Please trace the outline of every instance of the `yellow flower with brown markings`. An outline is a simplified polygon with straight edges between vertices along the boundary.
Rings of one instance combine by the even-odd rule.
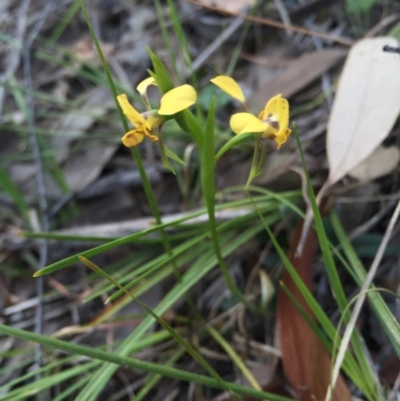
[[[129,102],[127,97],[124,93],[116,97],[123,112],[135,128],[127,133],[122,137],[123,144],[127,147],[134,147],[141,143],[146,137],[152,141],[158,141],[158,136],[153,134],[153,130],[161,126],[164,121],[163,116],[169,116],[177,113],[189,107],[195,103],[197,99],[197,94],[193,87],[189,85],[184,85],[174,88],[163,95],[160,102],[160,108],[157,110],[150,110],[140,114]],[[143,98],[148,108],[147,92],[148,85],[156,85],[154,78],[150,77],[138,84],[137,89]]]
[[[288,128],[289,122],[289,102],[279,94],[269,100],[262,111],[256,116],[247,112],[233,114],[230,119],[230,127],[236,134],[251,133],[260,133],[262,138],[268,138],[274,140],[278,149],[286,142],[291,133],[291,129]],[[219,75],[210,81],[229,95],[242,103],[246,108],[245,101],[245,97],[242,90],[235,80],[227,76]]]
[[[122,138],[123,144],[127,147],[132,147],[136,146],[142,142],[145,137],[147,137],[152,141],[158,141],[158,137],[151,134],[153,129],[161,124],[162,120],[155,115],[148,116],[146,113],[139,113],[129,102],[125,94],[122,94],[117,97],[120,106],[123,112],[135,128],[125,134]]]

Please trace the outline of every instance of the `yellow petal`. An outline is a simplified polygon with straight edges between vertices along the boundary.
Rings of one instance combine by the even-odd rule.
[[[141,143],[143,140],[145,136],[144,132],[136,129],[128,132],[121,139],[124,145],[129,148],[134,147]]]
[[[211,82],[217,86],[222,90],[235,99],[239,101],[244,104],[245,102],[245,97],[242,90],[236,81],[232,78],[228,76],[226,76],[220,75],[210,80]]]
[[[152,77],[148,77],[139,83],[136,88],[137,90],[142,96],[145,95],[147,90],[148,86],[153,85],[157,86],[157,84],[154,78]]]
[[[277,145],[277,149],[280,149],[282,145],[286,142],[292,131],[288,128],[285,132],[278,136],[273,139]]]
[[[258,115],[259,119],[265,122],[271,126],[276,130],[275,135],[278,136],[285,136],[288,128],[289,120],[289,104],[287,100],[281,97],[280,93],[269,100],[266,105],[263,111]],[[265,133],[266,138],[269,134],[272,134],[272,132]]]
[[[152,135],[148,132],[145,132],[146,137],[151,141],[154,142],[159,140],[159,139],[156,135]]]
[[[160,107],[157,114],[164,115],[170,115],[175,114],[189,107],[195,103],[197,99],[197,95],[195,89],[191,86],[186,84],[173,89],[164,94],[161,99],[160,103]]]
[[[147,124],[145,120],[141,114],[130,104],[125,94],[122,94],[116,97],[120,106],[123,112],[130,121],[135,127],[139,126],[144,123],[147,127]]]
[[[259,120],[257,117],[249,113],[237,113],[232,115],[230,121],[230,126],[233,131],[237,134],[263,132],[268,128],[268,125]]]

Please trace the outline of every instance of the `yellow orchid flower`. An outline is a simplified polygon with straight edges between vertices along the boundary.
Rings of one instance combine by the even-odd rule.
[[[141,114],[130,104],[125,94],[122,94],[116,97],[122,110],[125,115],[134,126],[135,128],[124,135],[121,140],[126,147],[132,147],[136,146],[142,142],[145,137],[147,137],[152,141],[158,141],[158,137],[151,134],[153,129],[161,124],[162,120],[155,115],[149,115],[145,113]]]
[[[231,128],[236,134],[251,133],[261,133],[261,138],[268,138],[274,140],[278,149],[286,142],[291,133],[291,129],[288,128],[289,120],[289,102],[279,94],[269,100],[266,104],[264,110],[261,111],[257,117],[252,114],[247,112],[237,113],[231,116],[230,123]],[[239,85],[230,77],[220,75],[210,81],[232,97],[240,101],[246,108],[244,95]]]
[[[126,95],[122,94],[116,97],[123,112],[135,128],[124,135],[121,140],[126,147],[134,147],[141,143],[146,137],[153,141],[158,141],[158,137],[152,134],[153,130],[161,125],[164,121],[163,116],[169,116],[177,113],[189,107],[195,103],[197,99],[197,94],[193,87],[189,85],[183,85],[169,91],[162,96],[160,103],[160,108],[157,110],[150,110],[140,114],[129,102]],[[147,106],[148,104],[147,96],[146,92],[149,85],[156,85],[154,78],[150,77],[141,82],[137,87],[138,92],[141,94]]]

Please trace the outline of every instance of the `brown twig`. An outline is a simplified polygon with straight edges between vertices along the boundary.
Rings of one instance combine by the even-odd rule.
[[[364,38],[371,38],[377,35],[377,34],[388,26],[400,19],[400,14],[396,13],[397,14],[392,14],[388,16],[382,20],[371,29],[364,35]]]
[[[294,25],[290,25],[270,19],[261,17],[253,16],[245,14],[235,13],[227,11],[218,7],[204,5],[194,0],[180,0],[182,1],[217,12],[223,14],[238,17],[265,25],[277,28],[291,31],[301,33],[306,35],[319,37],[326,40],[335,42],[349,47],[353,45],[355,41],[346,38],[334,36],[327,34],[310,30],[299,26]]]

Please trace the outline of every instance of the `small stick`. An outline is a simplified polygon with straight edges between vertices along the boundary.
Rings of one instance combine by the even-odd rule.
[[[295,32],[301,33],[307,35],[319,37],[322,39],[339,43],[345,46],[352,46],[356,41],[349,39],[309,30],[300,26],[292,25],[288,25],[284,23],[271,19],[254,16],[238,13],[234,13],[215,6],[201,4],[200,2],[193,0],[183,0],[185,2],[217,12],[224,14],[242,18],[251,21],[281,29],[289,30]]]

